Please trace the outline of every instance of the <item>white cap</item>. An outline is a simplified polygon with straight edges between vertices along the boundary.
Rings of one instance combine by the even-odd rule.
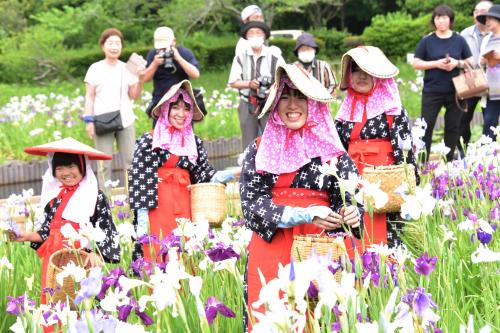
[[[250,5],[243,9],[241,13],[241,17],[242,21],[243,21],[247,20],[250,16],[256,13],[262,13],[262,11],[259,6],[254,5]]]
[[[168,27],[160,27],[155,30],[154,35],[154,45],[155,49],[160,49],[169,48],[171,45],[175,37],[172,29]]]

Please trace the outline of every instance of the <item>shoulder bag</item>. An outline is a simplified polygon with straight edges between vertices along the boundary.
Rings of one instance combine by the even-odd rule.
[[[489,86],[488,85],[485,74],[481,68],[473,69],[467,61],[462,61],[465,65],[464,71],[457,76],[452,78],[453,84],[456,91],[456,95],[457,103],[463,111],[467,111],[467,109],[464,110],[460,105],[459,100],[464,100],[476,96],[478,96],[488,91]]]
[[[115,111],[108,112],[103,114],[97,115],[94,118],[94,130],[96,135],[101,135],[122,130],[123,130],[123,126],[122,122],[120,108],[121,110],[122,98],[123,72],[123,67],[122,69],[120,83],[120,89],[119,93],[120,95],[120,106],[119,110]]]

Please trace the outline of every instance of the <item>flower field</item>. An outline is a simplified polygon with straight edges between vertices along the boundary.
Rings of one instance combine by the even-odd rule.
[[[500,328],[499,304],[500,296],[500,242],[497,235],[497,227],[500,222],[500,144],[483,137],[470,146],[464,159],[447,164],[441,161],[433,161],[423,168],[421,183],[413,192],[404,191],[401,217],[405,219],[404,247],[373,246],[350,262],[347,258],[320,257],[314,254],[310,258],[281,267],[277,279],[265,283],[258,302],[266,305],[266,313],[256,314],[255,332],[498,332]],[[26,205],[32,193],[26,191],[20,195],[12,195],[0,211],[2,238],[0,245],[0,274],[2,286],[0,290],[0,331],[41,332],[44,325],[56,324],[65,332],[243,332],[246,247],[252,234],[237,217],[228,217],[220,227],[211,229],[207,221],[179,221],[179,228],[163,239],[138,238],[139,243],[157,242],[162,254],[168,255],[168,262],[156,265],[141,259],[132,262],[132,252],[135,236],[125,195],[111,196],[112,210],[117,224],[122,252],[121,262],[87,272],[69,263],[58,278],[71,275],[78,283],[73,309],[61,302],[43,306],[38,305],[40,264],[36,254],[27,244],[7,242],[5,232],[17,215],[26,215],[32,223],[25,226],[32,229],[37,220],[39,207]],[[86,237],[91,248],[99,238],[98,231],[72,237]]]
[[[4,86],[0,87],[3,92],[0,96],[0,141],[2,145],[0,152],[0,165],[11,160],[25,160],[33,158],[22,151],[24,147],[37,145],[69,136],[88,144],[92,144],[85,131],[85,127],[81,119],[83,110],[84,94],[79,85],[66,84],[60,87],[56,85],[46,89],[34,88],[35,93],[27,93],[25,88]],[[237,91],[223,87],[229,73],[206,73],[206,79],[201,84],[207,87],[204,93],[208,114],[204,121],[195,124],[195,131],[202,139],[211,139],[238,136],[240,131],[237,113],[238,98]],[[398,64],[402,72],[398,81],[402,101],[412,118],[418,117],[420,113],[420,93],[422,86],[422,80],[407,64]],[[150,89],[145,87],[143,97],[134,103],[134,112],[137,118],[136,125],[136,134],[142,133],[150,129],[152,123],[143,112],[151,99]],[[335,114],[343,96],[339,94],[338,99],[331,105],[332,113]],[[440,141],[440,131],[435,131],[437,141]],[[55,89],[58,92],[47,92]],[[20,91],[24,95],[17,95]]]

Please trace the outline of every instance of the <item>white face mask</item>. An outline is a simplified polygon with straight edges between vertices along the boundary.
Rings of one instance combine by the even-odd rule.
[[[305,63],[309,63],[313,61],[315,57],[315,51],[303,51],[298,53],[298,57],[301,62]]]
[[[264,38],[262,37],[249,37],[248,40],[250,47],[253,48],[257,49],[261,47],[264,43]]]

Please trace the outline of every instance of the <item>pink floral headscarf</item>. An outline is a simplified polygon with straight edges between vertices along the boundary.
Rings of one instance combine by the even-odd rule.
[[[306,124],[301,128],[297,130],[292,130],[285,126],[281,119],[277,110],[279,101],[285,85],[292,89],[296,89],[294,85],[286,75],[282,75],[275,99],[270,109],[270,113],[256,156],[256,168],[257,172],[261,172],[265,171],[274,174],[290,173],[296,171],[304,165],[310,162],[312,158],[319,157],[324,164],[334,157],[341,155],[345,152],[337,133],[327,104],[307,98],[308,112]]]
[[[161,105],[160,116],[153,131],[153,149],[160,148],[167,150],[171,153],[180,156],[187,156],[190,161],[195,164],[198,157],[196,142],[192,126],[192,121],[194,110],[193,102],[188,92],[181,88],[168,100]],[[168,119],[171,105],[176,102],[181,97],[190,107],[190,112],[187,116],[183,130],[179,130],[172,126]]]
[[[397,85],[393,78],[383,79],[373,77],[374,81],[374,85],[371,91],[366,94],[362,94],[355,91],[351,88],[351,68],[347,74],[349,77],[349,86],[346,97],[340,107],[336,116],[336,120],[356,122],[361,122],[363,117],[363,113],[366,108],[367,119],[370,119],[384,113],[388,115],[401,115],[402,105]]]

